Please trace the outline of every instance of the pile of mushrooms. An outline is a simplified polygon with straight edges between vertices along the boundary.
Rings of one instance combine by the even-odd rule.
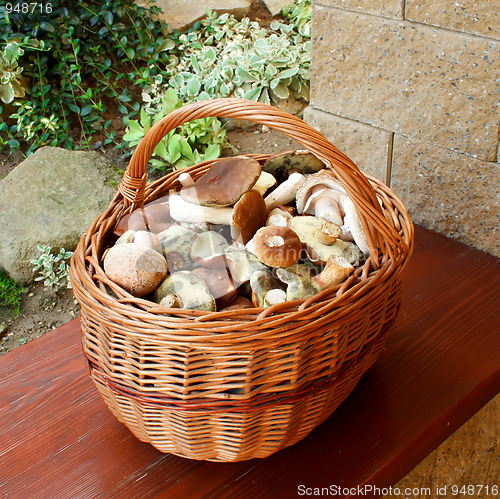
[[[317,157],[306,151],[290,151],[273,156],[262,164],[254,158],[243,156],[219,159],[195,181],[187,172],[180,175],[181,189],[151,203],[123,218],[114,230],[119,239],[104,253],[103,266],[107,277],[136,297],[145,297],[165,307],[212,311],[271,306],[284,302],[310,298],[320,291],[340,284],[348,278],[369,251],[367,239],[353,203],[333,174]]]

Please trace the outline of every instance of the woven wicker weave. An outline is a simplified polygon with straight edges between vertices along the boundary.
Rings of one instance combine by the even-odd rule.
[[[364,176],[349,159],[317,132],[301,120],[270,106],[240,99],[217,99],[188,105],[169,114],[152,128],[136,148],[117,194],[106,211],[97,218],[81,239],[71,261],[71,276],[75,295],[81,306],[83,347],[90,375],[111,410],[140,440],[148,442],[161,451],[195,459],[219,461],[234,461],[267,456],[300,440],[329,416],[351,391],[365,371],[374,363],[383,348],[388,331],[400,305],[402,272],[412,251],[413,227],[404,206],[386,186],[373,178]],[[147,185],[146,165],[156,145],[171,130],[188,121],[210,116],[246,119],[279,130],[322,159],[334,172],[355,204],[368,236],[372,251],[366,263],[341,285],[328,289],[305,301],[288,302],[265,309],[258,308],[215,313],[163,308],[147,300],[135,298],[108,279],[101,268],[102,253],[111,240],[110,235],[120,217],[180,186],[177,171]],[[186,169],[196,180],[212,163],[206,162]],[[269,155],[254,155],[261,162]]]

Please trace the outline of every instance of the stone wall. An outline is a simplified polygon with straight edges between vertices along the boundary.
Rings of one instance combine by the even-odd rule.
[[[386,182],[403,201],[415,222],[500,257],[500,168],[498,152],[499,139],[500,55],[500,0],[317,0],[313,1],[312,77],[310,106],[305,112],[305,119],[354,160],[362,170]]]

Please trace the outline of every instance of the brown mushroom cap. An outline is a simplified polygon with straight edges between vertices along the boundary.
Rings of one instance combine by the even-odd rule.
[[[174,222],[170,215],[168,203],[168,196],[165,196],[144,206],[144,207],[122,217],[113,231],[115,235],[119,236],[128,230],[144,230],[152,232],[156,234],[170,227]]]
[[[240,200],[234,206],[231,223],[231,235],[234,240],[246,244],[254,235],[258,229],[262,227],[265,223],[267,215],[266,204],[261,194],[255,190],[250,190],[243,194]]]
[[[125,243],[116,245],[110,248],[104,259],[104,270],[109,279],[116,283],[133,295],[137,297],[142,297],[156,290],[167,274],[167,263],[164,257],[159,253],[151,248],[147,248],[130,243]]]
[[[238,290],[233,281],[229,272],[226,268],[211,269],[200,267],[193,270],[192,272],[204,281],[211,295],[216,299],[217,309],[220,309],[226,307],[235,299],[238,294]]]
[[[288,267],[294,265],[300,259],[302,248],[302,244],[296,233],[288,227],[274,226],[263,227],[257,231],[253,239],[254,245],[254,253],[261,262],[271,267]]]
[[[191,186],[183,187],[180,191],[181,197],[186,201],[204,206],[230,206],[237,202],[245,192],[251,189],[258,179],[262,171],[259,163],[254,159],[242,156],[223,158],[215,162],[204,175],[203,175]]]

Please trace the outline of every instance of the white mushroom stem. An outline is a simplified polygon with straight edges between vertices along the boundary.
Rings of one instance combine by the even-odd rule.
[[[343,257],[332,255],[329,258],[325,267],[322,272],[313,278],[314,283],[321,289],[332,287],[344,281],[354,271],[354,267]]]
[[[362,252],[366,254],[370,252],[370,248],[369,246],[367,237],[360,219],[353,202],[348,196],[344,203],[344,208],[345,212],[344,223],[348,228],[353,238],[355,243]]]
[[[290,219],[293,218],[291,214],[287,210],[279,206],[272,209],[268,214],[266,222],[266,226],[278,226],[287,227]]]
[[[306,177],[300,173],[294,172],[281,184],[277,186],[275,190],[270,193],[264,200],[266,204],[267,212],[279,205],[285,205],[294,200],[298,189]]]
[[[272,187],[276,185],[277,181],[275,177],[271,174],[267,172],[262,171],[256,183],[254,184],[253,189],[257,190],[262,196]]]
[[[228,207],[207,207],[188,202],[182,199],[180,195],[174,194],[169,197],[170,216],[176,221],[186,223],[198,223],[203,222],[218,225],[231,225],[233,209]]]
[[[343,206],[346,196],[344,193],[328,188],[317,190],[309,197],[303,210],[303,213],[310,214],[338,225],[342,227],[343,222],[343,218],[342,214],[343,210]]]
[[[181,174],[180,174],[178,178],[179,182],[185,187],[190,186],[194,184],[194,181],[189,173],[185,172]]]
[[[274,288],[276,289],[272,289],[265,294],[264,301],[265,306],[272,306],[286,301],[286,291],[282,289],[280,289]]]

